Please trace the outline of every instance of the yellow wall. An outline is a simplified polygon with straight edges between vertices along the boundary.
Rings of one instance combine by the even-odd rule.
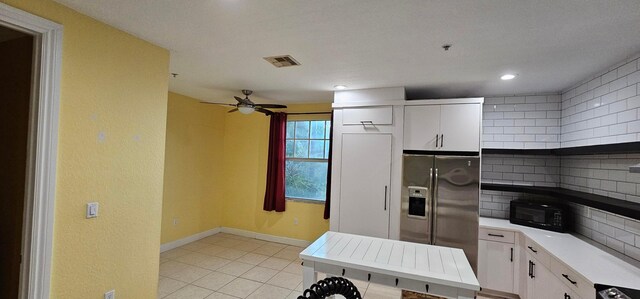
[[[220,212],[223,196],[223,167],[224,124],[226,109],[216,105],[201,104],[198,100],[173,93],[169,93],[167,124],[167,130],[162,225],[162,233],[161,242],[165,243],[184,238],[222,225]],[[178,218],[178,224],[173,224],[174,218]]]
[[[282,213],[270,212],[262,210],[266,181],[267,157],[268,153],[269,117],[256,113],[245,115],[238,113],[227,114],[225,126],[224,150],[225,154],[224,169],[225,188],[222,220],[223,226],[268,234],[312,241],[328,230],[329,226],[328,220],[323,219],[324,205],[318,204],[286,201],[286,211]],[[288,112],[325,111],[331,111],[331,104],[309,104],[305,105],[289,105]],[[294,219],[298,219],[298,224],[294,226]]]
[[[156,298],[159,251],[167,102],[169,53],[165,50],[108,26],[49,0],[0,0],[7,4],[64,25],[64,34],[62,60],[61,99],[52,272],[51,298],[102,298],[104,291],[116,289],[117,298]],[[88,220],[84,218],[85,203],[97,200],[100,204],[99,218]],[[102,132],[104,139],[98,138]]]

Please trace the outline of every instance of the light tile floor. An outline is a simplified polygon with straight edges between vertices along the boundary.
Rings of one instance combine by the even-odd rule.
[[[299,254],[303,248],[222,233],[193,242],[178,248],[161,253],[160,258],[160,273],[158,289],[158,298],[173,299],[228,299],[247,298],[280,299],[296,298],[302,294],[302,268]],[[400,299],[401,290],[360,281],[353,281],[365,299]],[[325,278],[320,273],[318,279]]]

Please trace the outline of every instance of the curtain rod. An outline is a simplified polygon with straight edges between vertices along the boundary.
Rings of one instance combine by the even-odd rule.
[[[331,114],[331,112],[291,112],[293,113],[286,112],[286,114],[291,115],[309,115],[326,114]]]

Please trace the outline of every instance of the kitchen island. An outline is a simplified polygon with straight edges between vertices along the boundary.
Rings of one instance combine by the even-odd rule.
[[[303,261],[303,286],[306,290],[317,281],[317,272],[326,273],[331,276],[341,276],[399,288],[407,290],[449,298],[474,298],[476,292],[480,290],[480,285],[462,249],[460,249],[377,238],[329,231],[324,234],[300,253],[300,257]]]

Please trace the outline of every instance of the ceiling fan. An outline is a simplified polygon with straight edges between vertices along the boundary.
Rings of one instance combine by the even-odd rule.
[[[287,105],[271,104],[258,104],[251,101],[248,96],[254,92],[251,90],[242,90],[242,92],[246,97],[243,99],[237,96],[234,97],[238,103],[236,104],[219,103],[201,102],[207,104],[213,104],[236,107],[228,111],[228,113],[239,111],[240,113],[247,114],[253,113],[255,111],[262,113],[268,116],[273,114],[274,112],[264,108],[287,108]]]

